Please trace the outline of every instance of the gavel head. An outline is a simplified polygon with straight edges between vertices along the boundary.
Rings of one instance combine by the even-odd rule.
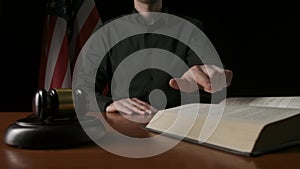
[[[48,118],[62,119],[65,118],[74,118],[76,115],[74,108],[73,102],[72,91],[71,89],[50,89],[48,92],[44,89],[39,89],[34,95],[32,103],[32,108],[33,114],[34,114],[41,119],[44,120]]]

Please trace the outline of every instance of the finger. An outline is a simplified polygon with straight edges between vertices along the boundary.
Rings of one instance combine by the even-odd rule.
[[[174,78],[170,80],[169,83],[170,86],[175,89],[178,90],[180,89],[178,83],[177,84],[176,79],[179,79],[177,77],[175,80],[175,78]]]
[[[114,103],[115,108],[116,106],[117,111],[127,114],[132,114],[135,112],[131,110],[131,109],[124,105],[124,101],[117,101],[115,102]]]
[[[170,86],[175,89],[180,90],[187,93],[191,93],[199,89],[198,87],[194,81],[190,81],[186,79],[182,78],[174,78],[170,80],[169,83]]]
[[[203,88],[207,90],[211,90],[211,84],[210,79],[209,77],[208,72],[205,67],[206,66],[202,66],[202,67],[198,65],[191,67],[189,71],[191,71],[191,75],[193,80],[196,81],[197,84],[203,87]],[[189,76],[188,78],[190,78]]]
[[[139,114],[146,114],[148,110],[147,107],[142,104],[138,103],[135,101],[131,99],[128,100],[128,101],[130,108],[131,109],[135,112]]]
[[[210,77],[211,88],[208,88],[204,89],[205,91],[210,93],[214,93],[221,90],[226,87],[227,87],[226,80],[226,74],[225,69],[223,69],[215,65],[203,65],[199,67],[208,75],[209,79]]]
[[[150,109],[148,107],[143,104],[142,104],[138,102],[134,99],[129,99],[128,102],[133,105],[140,108],[140,109],[145,110]]]
[[[127,99],[125,100],[122,102],[121,102],[124,107],[125,105],[125,107],[133,112],[140,114],[147,114],[145,113],[147,112],[142,109],[143,105],[141,105],[135,102],[131,99]]]
[[[140,100],[136,98],[132,98],[132,99],[135,103],[140,105],[142,109],[143,108],[148,114],[151,114],[157,112],[157,109],[152,106],[146,102]]]
[[[222,89],[231,85],[232,77],[233,77],[233,73],[232,71],[227,69],[223,69],[215,65],[205,65],[206,70],[208,70],[207,73],[207,75],[208,73],[210,78],[211,76],[211,81],[215,82],[214,83],[214,89],[212,91],[214,92],[222,90]],[[219,83],[216,83],[217,82]]]
[[[212,88],[209,90],[206,91],[210,93],[215,93],[219,91],[220,91],[226,87],[226,78],[224,72],[225,71],[222,71],[218,72],[214,72],[211,77],[211,80]]]
[[[233,76],[233,72],[231,70],[227,70],[226,68],[225,72],[226,82],[227,86],[230,86],[232,81]]]
[[[117,112],[117,110],[113,103],[111,103],[108,107],[107,105],[106,112],[112,113],[113,112]]]

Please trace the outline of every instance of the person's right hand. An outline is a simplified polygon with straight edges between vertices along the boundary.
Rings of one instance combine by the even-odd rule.
[[[142,114],[152,114],[156,112],[157,112],[157,110],[149,104],[136,98],[126,98],[128,99],[123,99],[116,101],[115,101],[109,105],[106,109],[106,112],[121,112],[127,114],[131,114],[135,113]]]
[[[185,72],[181,78],[174,78],[169,81],[169,85],[173,88],[184,92],[191,93],[196,91],[200,89],[202,89],[207,92],[212,93],[214,93],[221,90],[226,87],[230,86],[232,80],[233,74],[232,70],[224,69],[223,68],[213,65],[193,65],[189,70]],[[198,84],[196,85],[193,84]]]

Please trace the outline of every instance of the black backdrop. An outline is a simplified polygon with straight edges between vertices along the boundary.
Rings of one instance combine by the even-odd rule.
[[[228,96],[277,96],[300,95],[300,82],[299,71],[300,65],[296,59],[300,56],[299,48],[300,28],[297,23],[300,21],[300,15],[295,2],[282,1],[282,2],[250,0],[208,0],[204,1],[190,0],[166,0],[169,10],[172,11],[185,14],[199,19],[203,21],[205,28],[205,32],[217,49],[222,60],[226,66],[234,71],[234,77],[232,85],[228,90]],[[0,99],[0,111],[31,111],[31,102],[33,94],[38,88],[38,78],[39,62],[44,9],[44,0],[19,1],[3,0],[0,3],[0,15],[1,19],[0,38],[0,47],[1,51],[0,70],[1,86]],[[131,12],[132,8],[132,0],[96,0],[102,20],[104,21],[125,13]]]

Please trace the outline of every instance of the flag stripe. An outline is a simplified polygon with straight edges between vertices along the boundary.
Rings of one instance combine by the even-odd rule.
[[[89,15],[95,5],[93,0],[84,0],[82,4],[77,13],[75,17],[76,17],[74,21],[73,30],[72,38],[70,44],[70,59],[72,63],[75,59],[75,52],[77,37],[81,29],[88,18]]]
[[[70,88],[72,86],[71,81],[71,72],[69,60],[68,59],[67,70],[66,75],[65,75],[62,86],[60,87],[63,88]]]
[[[110,90],[109,83],[106,83],[105,87],[102,92],[103,96],[107,96],[109,94]]]
[[[91,12],[95,8],[95,4],[93,0],[85,0],[81,6],[77,14],[76,15],[75,21],[76,20],[77,22],[77,26],[78,28],[77,33],[79,29],[80,31],[81,29],[86,21],[87,21],[89,16]]]
[[[53,88],[57,86],[63,86],[63,82],[66,76],[68,66],[69,62],[68,55],[68,39],[66,32],[64,38],[64,39],[62,43],[61,47],[59,51],[59,56],[58,54],[57,60],[56,62],[54,71],[52,77],[56,77],[51,79],[51,84],[50,88]]]
[[[101,22],[94,0],[85,0],[82,5],[77,14],[76,13],[76,18],[74,24],[74,31],[72,37],[73,37],[70,43],[70,52],[71,68],[73,69],[79,53],[82,47],[91,34],[100,26]]]
[[[57,17],[50,16],[46,16],[45,19],[44,29],[43,36],[42,52],[41,56],[40,65],[39,85],[41,88],[44,87],[45,83],[45,79],[46,67],[48,61],[47,60],[49,54],[49,50],[51,41],[51,38],[53,33],[56,20]]]
[[[62,44],[65,37],[66,28],[67,24],[65,20],[63,18],[57,17],[53,34],[52,35],[51,44],[50,42],[49,52],[46,70],[45,75],[45,89],[48,90],[50,89],[51,81],[52,83],[53,72],[54,72],[57,61]],[[57,78],[59,77],[54,77]]]
[[[72,62],[72,66],[73,68],[75,64],[78,56],[83,46],[95,29],[96,25],[97,27],[98,21],[99,15],[98,15],[96,7],[94,7],[87,20],[80,31],[78,36],[77,37],[76,41],[75,56]]]
[[[42,51],[41,55],[39,85],[48,91],[51,88],[71,88],[71,82],[73,67],[70,63],[76,62],[77,56],[84,44],[93,32],[100,26],[101,22],[94,0],[73,0],[69,1],[61,0],[47,0],[47,9],[48,15],[45,19]],[[73,26],[69,25],[73,23]],[[68,35],[72,34],[72,36]]]

